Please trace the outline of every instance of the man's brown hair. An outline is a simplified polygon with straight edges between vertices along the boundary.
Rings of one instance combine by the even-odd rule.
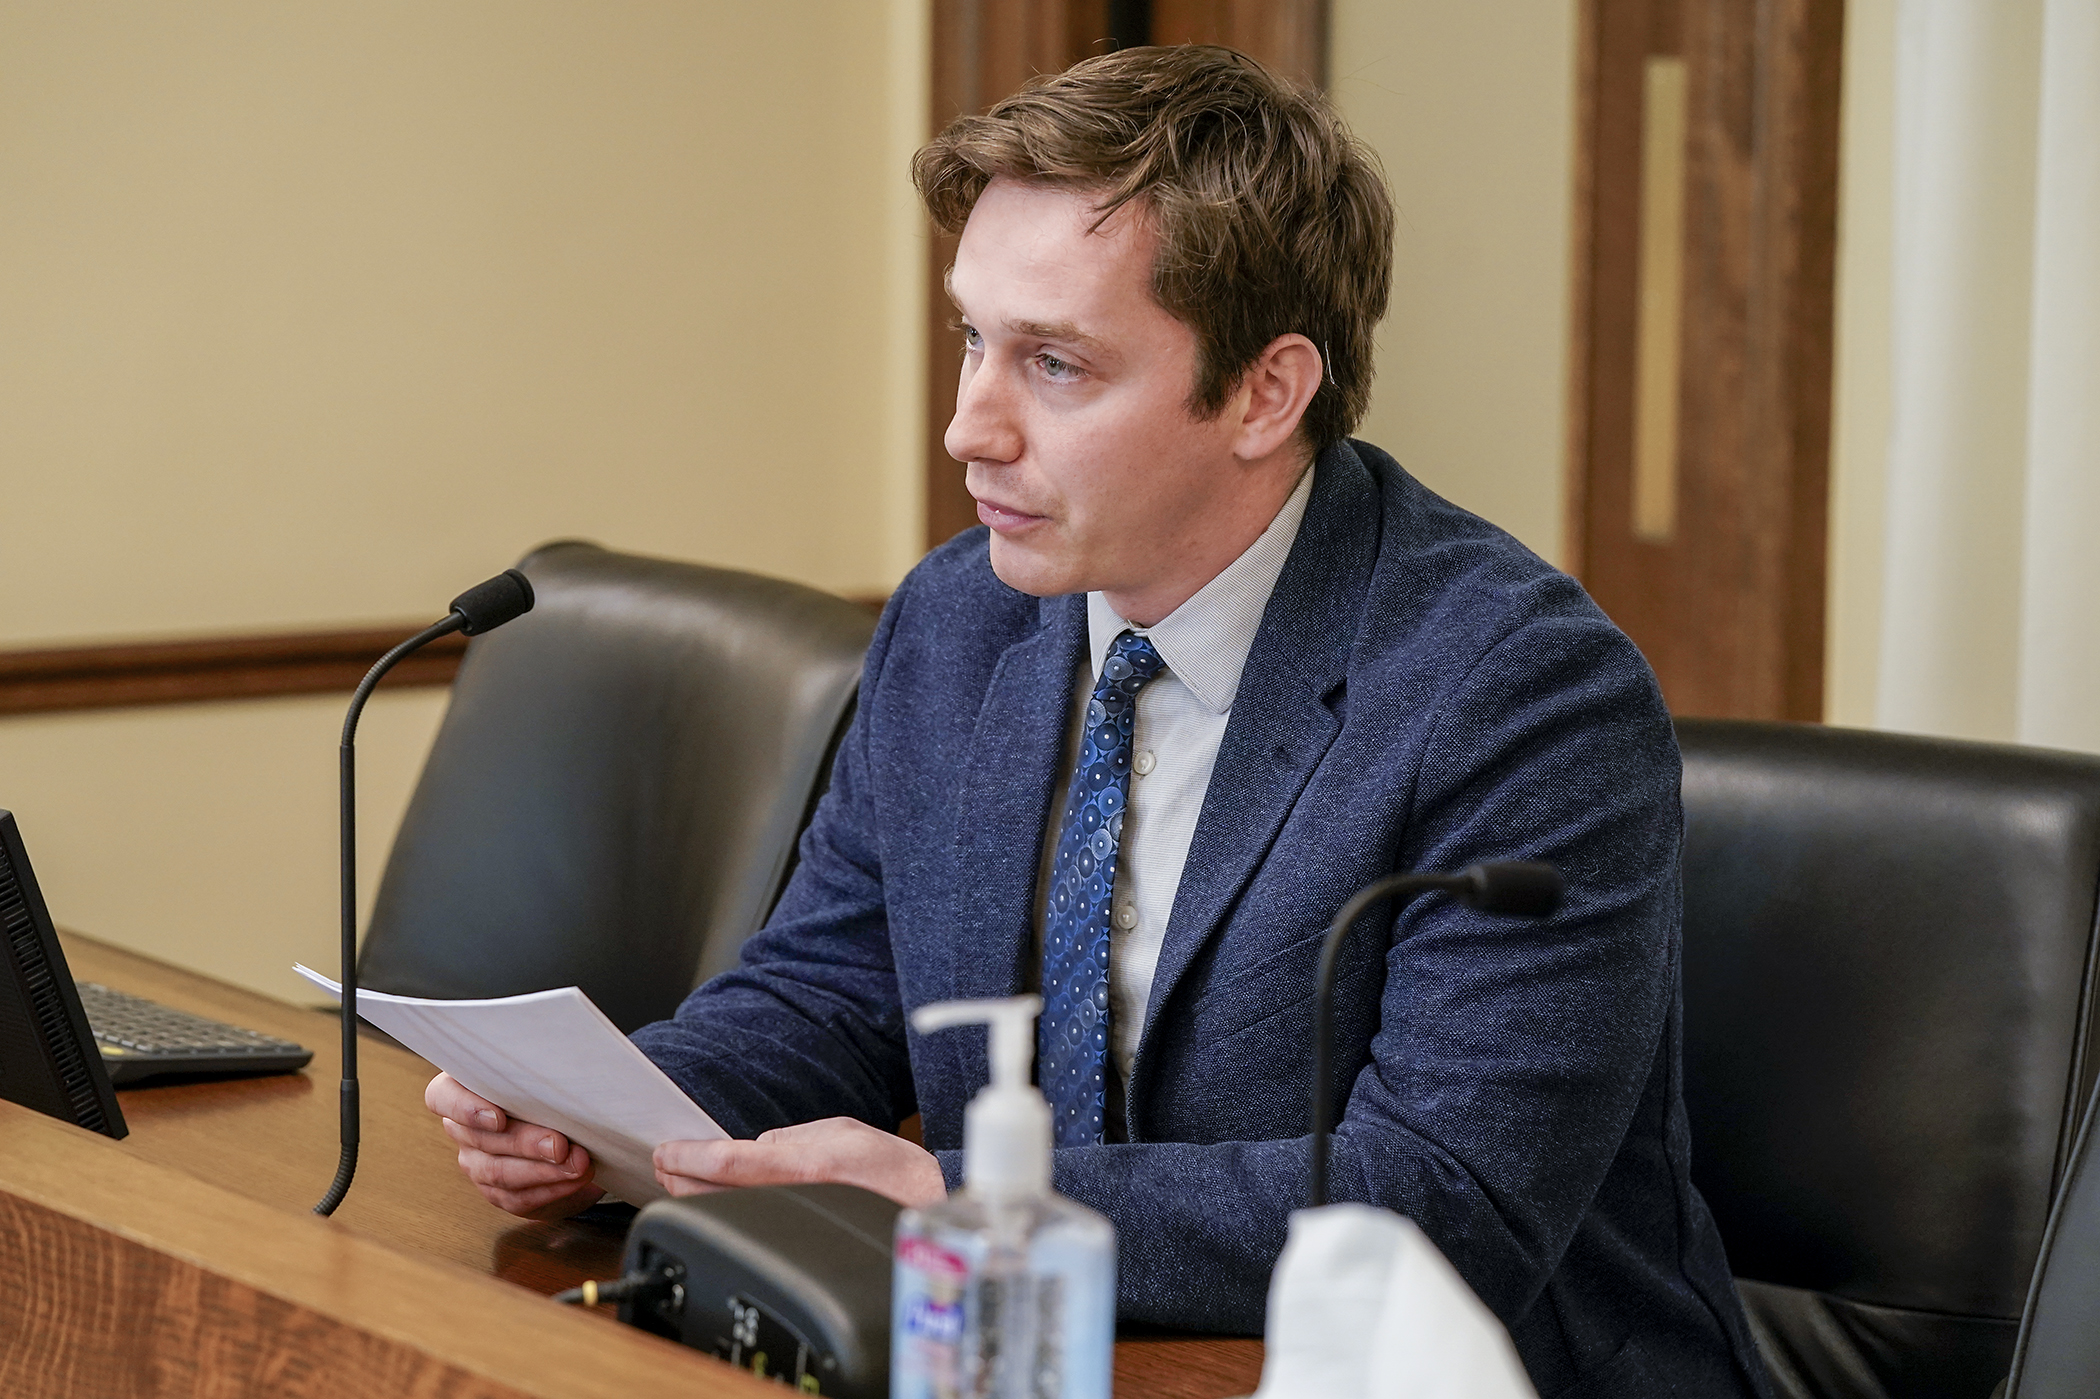
[[[1062,73],[1038,77],[982,115],[959,117],[915,155],[912,177],[936,225],[958,234],[988,183],[1000,177],[1098,192],[1101,218],[1135,203],[1160,238],[1151,287],[1157,303],[1196,332],[1200,359],[1190,407],[1202,417],[1218,412],[1264,349],[1282,334],[1301,333],[1321,348],[1328,375],[1306,410],[1301,429],[1315,453],[1348,435],[1367,408],[1373,371],[1373,330],[1387,308],[1394,213],[1374,158],[1345,128],[1323,95],[1289,85],[1234,50],[1207,45],[1132,48],[1081,61]]]

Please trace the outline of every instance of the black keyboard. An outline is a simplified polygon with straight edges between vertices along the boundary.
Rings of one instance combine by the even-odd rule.
[[[112,1084],[122,1084],[157,1076],[275,1073],[295,1071],[310,1062],[313,1052],[298,1044],[174,1009],[91,982],[80,982],[78,994]]]

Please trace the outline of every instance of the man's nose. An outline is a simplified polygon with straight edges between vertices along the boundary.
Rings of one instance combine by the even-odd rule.
[[[959,462],[986,461],[1003,463],[1015,460],[1021,453],[1021,438],[1010,385],[995,365],[988,361],[963,366],[959,379],[955,413],[943,438],[946,451]]]

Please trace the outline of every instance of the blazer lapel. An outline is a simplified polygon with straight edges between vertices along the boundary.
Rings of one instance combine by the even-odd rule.
[[[958,785],[953,843],[954,915],[948,939],[953,959],[952,995],[959,999],[1018,994],[1024,983],[1020,958],[1031,945],[1035,890],[1043,837],[1062,773],[1072,687],[1086,639],[1084,596],[1046,598],[1041,605],[1042,627],[1002,653],[986,691]]]
[[[1268,852],[1294,804],[1340,730],[1341,721],[1329,700],[1341,689],[1378,548],[1381,502],[1370,475],[1350,445],[1344,443],[1322,455],[1304,519],[1252,645],[1180,879],[1150,994],[1139,1059],[1164,1006],[1198,951],[1221,930],[1240,894]]]

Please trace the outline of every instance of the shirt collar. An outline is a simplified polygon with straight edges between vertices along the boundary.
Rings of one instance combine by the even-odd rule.
[[[1126,629],[1150,639],[1163,660],[1207,712],[1224,715],[1232,707],[1243,668],[1264,611],[1302,522],[1315,472],[1309,467],[1269,526],[1247,550],[1161,622],[1149,628],[1132,627],[1097,591],[1087,594],[1091,671],[1098,678],[1110,645]]]

